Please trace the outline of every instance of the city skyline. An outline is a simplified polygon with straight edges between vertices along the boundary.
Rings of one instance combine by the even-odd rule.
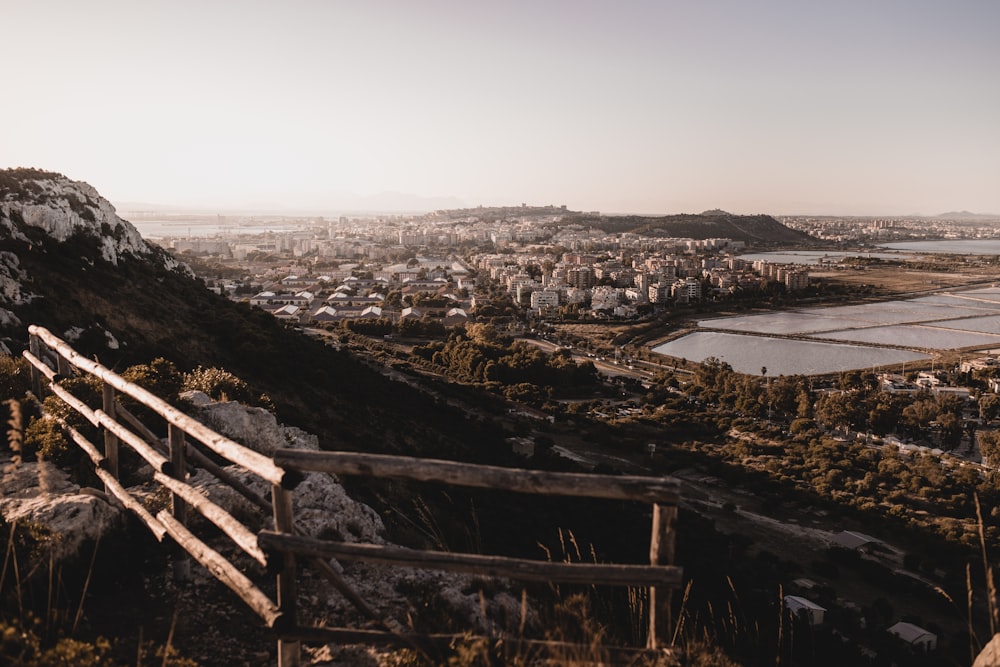
[[[111,200],[203,209],[296,211],[370,209],[398,210],[485,205],[566,204],[570,209],[643,214],[694,213],[709,209],[782,215],[933,215],[953,211],[1000,214],[1000,42],[1000,4],[990,1],[795,3],[568,2],[483,4],[446,1],[349,3],[131,3],[109,0],[83,4],[57,0],[4,7],[5,40],[17,66],[9,68],[7,101],[0,110],[3,167],[28,166],[52,170],[92,184]]]

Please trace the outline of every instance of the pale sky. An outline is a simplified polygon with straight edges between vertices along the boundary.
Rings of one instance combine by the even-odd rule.
[[[994,0],[717,0],[511,0],[484,2],[473,0],[169,0],[0,0],[3,98],[0,102],[0,167],[35,166],[89,182],[114,203],[134,201],[197,207],[336,210],[388,191],[431,198],[454,197],[465,205],[564,204],[572,209],[646,213],[698,212],[717,207],[738,213],[895,215],[963,210],[1000,214],[1000,1]]]

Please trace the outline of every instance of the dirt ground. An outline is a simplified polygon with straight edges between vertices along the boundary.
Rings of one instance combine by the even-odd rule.
[[[984,267],[975,267],[975,270],[964,270],[960,267],[947,271],[924,271],[903,269],[897,266],[888,267],[869,267],[854,269],[841,269],[817,271],[810,271],[811,278],[852,286],[870,286],[882,295],[904,294],[958,287],[987,284],[994,281],[1000,281],[1000,270],[984,272]]]

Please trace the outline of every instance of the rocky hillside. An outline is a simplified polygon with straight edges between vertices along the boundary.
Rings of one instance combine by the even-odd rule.
[[[131,224],[117,216],[112,205],[91,186],[54,173],[25,169],[0,171],[0,352],[19,354],[26,344],[28,324],[40,324],[67,340],[81,353],[96,358],[113,369],[164,357],[186,371],[199,366],[224,368],[248,382],[255,393],[270,396],[281,420],[318,433],[324,447],[414,453],[416,448],[457,456],[466,449],[465,442],[480,442],[480,452],[503,437],[400,383],[390,382],[365,365],[285,326],[267,313],[216,295],[162,249],[146,243]]]
[[[683,214],[664,216],[605,216],[582,214],[566,217],[563,222],[597,227],[609,233],[623,233],[628,232],[657,237],[702,239],[719,238],[728,238],[756,246],[773,246],[805,244],[815,244],[819,242],[806,233],[788,228],[770,215],[736,215],[720,210],[713,210],[698,214]]]

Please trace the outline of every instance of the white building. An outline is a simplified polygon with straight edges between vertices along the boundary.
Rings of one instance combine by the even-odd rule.
[[[535,290],[531,295],[530,308],[535,309],[550,307],[558,307],[559,303],[559,290],[554,290],[545,289],[541,290]]]
[[[936,649],[937,643],[937,636],[933,633],[913,624],[905,622],[900,622],[888,628],[888,632],[914,647],[926,651],[931,651]]]
[[[648,286],[648,298],[651,303],[666,303],[669,299],[669,286],[662,283],[655,283]]]
[[[702,287],[700,281],[693,277],[689,277],[681,281],[676,282],[673,286],[673,295],[676,300],[682,302],[686,302],[700,299],[702,295],[701,291]]]
[[[784,605],[790,612],[796,616],[803,616],[808,619],[809,624],[815,626],[823,623],[826,609],[811,601],[802,597],[789,595],[784,597]]]
[[[612,310],[621,303],[623,290],[616,288],[604,286],[593,287],[591,298],[591,306],[592,310]]]

